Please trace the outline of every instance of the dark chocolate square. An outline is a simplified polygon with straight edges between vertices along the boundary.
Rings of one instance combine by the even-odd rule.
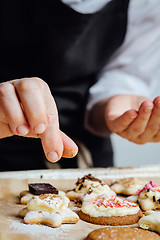
[[[58,194],[58,191],[55,187],[48,183],[35,183],[27,185],[29,186],[29,189],[30,193],[34,194],[35,195],[45,194],[47,193]]]

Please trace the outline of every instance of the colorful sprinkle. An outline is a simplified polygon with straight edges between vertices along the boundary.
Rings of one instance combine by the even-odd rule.
[[[116,208],[127,207],[125,208],[137,207],[137,205],[133,203],[129,202],[124,199],[116,198],[118,197],[111,198],[107,199],[109,198],[102,197],[93,201],[89,201],[93,204],[97,205],[99,207],[104,206],[102,207],[108,208],[108,207],[112,208]]]

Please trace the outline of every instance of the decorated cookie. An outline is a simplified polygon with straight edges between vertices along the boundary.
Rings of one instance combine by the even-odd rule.
[[[145,240],[160,240],[160,236],[157,234],[152,232],[137,228],[129,227],[106,227],[108,228],[103,228],[97,229],[88,234],[86,240]]]
[[[138,222],[139,218],[143,216],[143,215],[138,205],[134,203],[132,203],[118,197],[114,197],[108,198],[108,196],[104,194],[96,197],[96,198],[85,201],[82,204],[82,208],[80,212],[79,213],[80,218],[88,222],[105,225],[128,225],[133,224]]]
[[[78,215],[70,209],[68,207],[65,211],[61,211],[56,213],[45,212],[37,211],[32,211],[28,212],[24,218],[24,222],[28,224],[42,224],[47,225],[53,227],[58,227],[63,223],[77,223],[79,219],[78,220]]]
[[[26,205],[31,198],[35,195],[38,195],[48,193],[63,195],[64,195],[66,194],[62,191],[58,191],[55,187],[48,183],[33,183],[28,185],[29,189],[29,190],[22,191],[20,194],[20,203]]]
[[[99,179],[94,177],[90,174],[89,174],[77,180],[75,188],[71,191],[67,191],[66,196],[71,200],[79,200],[83,201],[94,197],[95,196],[99,195],[104,194],[108,195],[109,197],[114,196],[116,196],[116,193],[110,189],[110,187],[104,182]]]
[[[56,194],[42,194],[38,196],[34,196],[27,202],[27,207],[19,211],[19,215],[20,217],[24,217],[24,222],[28,224],[44,224],[53,227],[58,227],[63,223],[74,223],[78,222],[79,218],[77,214],[70,209],[68,208],[69,200],[66,196],[60,196]]]
[[[111,185],[111,189],[114,191],[118,194],[130,195],[134,195],[138,192],[137,191],[143,188],[145,184],[145,182],[136,178],[126,178],[115,182]]]
[[[143,189],[138,191],[138,201],[140,206],[142,210],[146,211],[149,210],[160,209],[160,185],[159,185],[153,181],[150,181],[149,183],[145,185]]]
[[[156,211],[150,211],[152,210],[145,212],[145,215],[147,215],[143,217],[139,220],[138,224],[141,228],[157,232],[160,234],[160,212]]]

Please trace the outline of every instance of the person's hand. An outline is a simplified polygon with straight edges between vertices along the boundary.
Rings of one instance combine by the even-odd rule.
[[[47,159],[53,162],[58,160],[62,157],[74,157],[77,153],[78,149],[75,143],[66,135],[59,129],[59,125],[58,114],[55,102],[53,97],[48,86],[42,79],[36,78],[26,78],[14,80],[6,82],[0,84],[0,139],[14,135],[29,137],[40,138],[42,143],[43,148]]]
[[[118,95],[109,99],[106,106],[105,113],[105,119],[108,127],[112,133],[115,133],[135,143],[139,144],[143,144],[149,142],[160,142],[160,96],[156,97],[153,101],[144,97],[140,97],[131,95]]]

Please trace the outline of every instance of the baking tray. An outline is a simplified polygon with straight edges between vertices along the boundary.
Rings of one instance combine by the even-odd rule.
[[[0,240],[45,240],[62,240],[70,240],[74,239],[79,240],[85,239],[88,233],[97,228],[104,227],[100,225],[96,225],[85,222],[81,220],[76,224],[64,224],[58,228],[52,228],[47,226],[39,225],[30,225],[24,224],[22,219],[17,216],[18,211],[25,206],[20,205],[19,202],[18,196],[21,191],[28,189],[28,183],[39,182],[48,182],[52,184],[60,190],[64,190],[65,191],[73,188],[75,183],[77,179],[82,177],[86,174],[91,173],[96,177],[106,181],[109,184],[113,182],[118,179],[132,177],[136,177],[141,178],[147,180],[155,180],[160,184],[160,165],[149,165],[147,166],[123,168],[109,168],[75,169],[67,169],[41,170],[27,171],[5,172],[0,172]],[[75,206],[74,211],[79,211]]]

